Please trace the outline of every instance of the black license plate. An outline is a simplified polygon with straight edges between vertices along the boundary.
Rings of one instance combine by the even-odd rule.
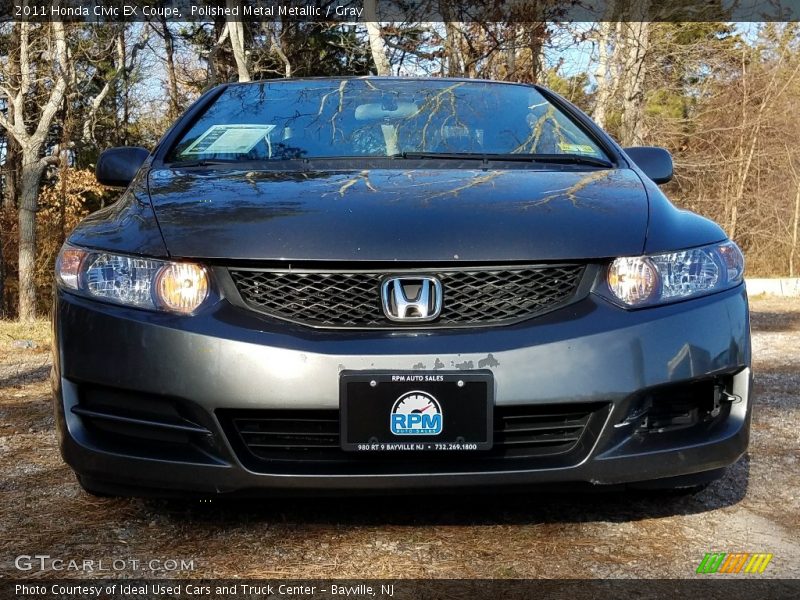
[[[340,437],[342,450],[361,452],[470,451],[489,450],[492,446],[494,390],[492,373],[487,371],[451,372],[357,371],[340,374]]]

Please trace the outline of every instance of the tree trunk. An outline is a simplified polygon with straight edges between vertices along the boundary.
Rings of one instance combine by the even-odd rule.
[[[447,67],[446,74],[450,77],[465,76],[460,48],[460,43],[461,31],[455,22],[447,22],[445,25],[446,37],[444,50]]]
[[[650,22],[639,21],[626,23],[626,32],[623,44],[624,60],[622,88],[623,94],[622,105],[621,140],[623,145],[634,146],[643,145],[645,140],[644,123],[644,87],[645,61],[649,48]]]
[[[245,51],[244,29],[242,21],[232,20],[228,20],[227,23],[231,45],[237,69],[239,82],[249,82],[251,79],[247,63],[247,55]],[[226,0],[226,4],[228,8],[235,8],[238,4],[237,0]]]
[[[19,287],[19,320],[29,322],[36,318],[36,297],[35,274],[36,242],[36,221],[37,201],[44,164],[28,149],[23,149],[23,163],[20,190],[18,218],[19,234],[19,252],[18,265]]]
[[[543,57],[543,46],[547,31],[547,25],[543,23],[528,23],[527,42],[531,62],[530,69],[530,82],[539,84],[542,73]]]
[[[387,53],[386,44],[384,40],[380,25],[377,19],[377,0],[364,0],[364,13],[365,21],[371,52],[377,75],[382,76],[387,76],[391,74],[391,68]]]
[[[180,112],[180,105],[174,57],[174,37],[169,27],[165,16],[162,14],[160,18],[161,34],[164,40],[166,58],[168,91],[169,95],[169,117],[170,121],[176,119]]]
[[[458,38],[461,34],[453,16],[450,4],[451,0],[438,0],[438,9],[444,23],[445,29],[445,36],[443,46],[443,55],[441,65],[441,73],[446,76],[458,76],[463,74],[459,52],[459,47]]]
[[[16,208],[19,167],[19,145],[10,131],[6,131],[6,153],[4,167],[4,185],[2,203],[4,208],[12,210]],[[12,28],[9,42],[7,64],[8,71],[7,78],[12,84],[19,84],[21,79],[20,52],[17,51],[21,44],[21,25],[17,22]],[[11,113],[11,98],[7,99],[8,112]],[[2,296],[0,296],[0,304],[2,301]]]
[[[793,222],[793,229],[792,246],[790,254],[789,276],[793,278],[795,274],[794,265],[795,256],[798,248],[798,224],[800,220],[800,183],[798,183],[795,199]]]
[[[6,143],[6,153],[4,169],[4,185],[2,203],[3,207],[8,210],[12,210],[16,209],[19,166],[19,145],[12,136],[7,134]]]
[[[118,54],[120,59],[120,63],[122,67],[123,105],[123,145],[127,146],[129,142],[130,114],[130,88],[129,73],[125,67],[127,63],[125,36],[124,28],[118,39]]]
[[[0,228],[0,318],[5,318],[6,315],[5,310],[5,264],[3,252],[2,232],[2,228]]]
[[[226,41],[229,35],[229,30],[227,22],[216,20],[214,26],[214,34],[217,39],[212,46],[208,54],[207,60],[208,72],[208,80],[205,89],[209,89],[221,83],[220,78],[220,73],[221,67],[219,55],[222,48],[222,44]]]
[[[34,320],[36,312],[35,266],[36,250],[36,215],[38,195],[42,176],[47,165],[58,162],[58,156],[39,157],[52,124],[63,102],[74,73],[69,64],[64,23],[60,21],[51,21],[49,28],[51,34],[49,39],[51,68],[49,95],[35,104],[25,101],[32,87],[32,77],[42,75],[31,66],[30,39],[30,22],[21,22],[19,30],[19,85],[14,94],[6,92],[8,109],[5,114],[0,113],[0,124],[10,136],[14,137],[20,149],[21,167],[18,185],[18,205],[19,247],[18,263],[19,275],[19,318],[23,321]],[[34,106],[39,111],[37,119],[28,117],[25,111]],[[27,120],[37,122],[32,134],[26,124]]]
[[[798,230],[800,222],[800,179],[790,160],[790,165],[794,175],[796,189],[794,201],[792,236],[792,243],[789,258],[789,277],[795,277],[794,261],[798,248]],[[787,146],[787,155],[789,150]]]
[[[269,37],[271,45],[271,50],[275,52],[284,65],[284,75],[287,79],[292,76],[292,66],[290,61],[283,48],[281,37],[278,32],[278,23],[276,20],[271,23],[265,22],[262,25],[263,29]]]
[[[601,22],[598,26],[598,59],[595,74],[597,88],[596,89],[593,117],[596,123],[602,128],[606,128],[609,110],[613,92],[611,65],[612,58],[611,47],[611,41],[614,24],[610,22]]]
[[[505,53],[505,70],[506,68],[505,78],[514,81],[518,80],[516,73],[517,65],[517,27],[516,23],[508,23],[509,35],[509,40],[510,40]]]

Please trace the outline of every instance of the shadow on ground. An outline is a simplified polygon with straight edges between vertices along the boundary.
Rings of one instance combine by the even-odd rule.
[[[0,390],[6,388],[17,387],[46,380],[49,376],[51,369],[49,364],[37,366],[26,366],[15,371],[10,374],[0,378]]]
[[[800,330],[800,310],[776,312],[753,309],[751,313],[751,323],[752,331],[757,332],[779,332]],[[800,307],[800,298],[797,303]]]
[[[460,493],[358,497],[268,498],[264,499],[160,500],[139,500],[147,512],[155,512],[176,523],[261,523],[337,525],[462,526],[537,524],[546,523],[625,522],[701,513],[738,504],[747,492],[750,465],[749,456],[744,456],[739,462],[726,470],[724,476],[696,494],[679,494],[669,491],[620,490],[602,491],[585,489],[572,491],[531,488],[525,491],[514,491],[479,493]]]

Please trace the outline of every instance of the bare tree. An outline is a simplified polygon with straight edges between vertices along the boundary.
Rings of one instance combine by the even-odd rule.
[[[174,120],[181,111],[181,104],[178,89],[177,77],[175,61],[175,37],[170,28],[165,15],[161,13],[157,24],[152,24],[153,29],[162,40],[164,45],[166,70],[167,74],[167,88],[169,99],[169,106],[168,117],[170,121]]]
[[[229,36],[229,30],[227,22],[224,21],[218,35],[216,33],[218,28],[215,23],[214,34],[218,37],[208,52],[207,58],[208,72],[208,79],[206,87],[210,88],[220,83],[220,77],[218,59],[223,47]]]
[[[387,53],[387,49],[381,28],[377,15],[377,0],[364,0],[364,14],[369,43],[377,75],[384,76],[391,74],[391,67]]]
[[[292,76],[292,65],[284,49],[281,37],[284,32],[278,33],[278,22],[263,22],[262,27],[266,33],[270,42],[270,51],[275,53],[284,66],[284,76],[288,78]]]
[[[5,158],[3,166],[3,191],[2,206],[9,211],[16,210],[16,192],[19,178],[20,166],[19,146],[14,137],[6,133],[5,138]],[[19,81],[19,55],[12,52],[8,55],[6,79],[13,81]],[[9,38],[9,48],[18,48],[21,27],[13,26]],[[6,95],[4,99],[4,109],[9,110],[10,98]]]
[[[5,304],[5,262],[3,250],[3,234],[2,227],[0,227],[0,318],[6,317]]]
[[[783,78],[782,64],[786,61],[790,50],[788,45],[783,45],[776,60],[765,86],[763,82],[756,91],[749,90],[746,61],[742,60],[742,82],[745,90],[742,95],[741,110],[742,125],[738,141],[737,156],[738,166],[734,191],[730,198],[729,210],[728,233],[733,238],[737,232],[739,210],[744,198],[748,180],[751,175],[757,146],[761,141],[761,131],[766,119],[767,109],[791,87],[800,71],[800,61],[787,77]],[[754,111],[749,96],[754,93],[761,97]]]
[[[646,84],[645,80],[652,25],[647,19],[650,11],[650,1],[633,2],[626,0],[609,0],[604,16],[606,20],[598,24],[592,36],[597,42],[597,55],[595,71],[596,84],[593,117],[601,127],[608,128],[612,112],[617,111],[620,120],[619,137],[623,145],[642,145],[646,136],[644,116]]]
[[[606,21],[599,24],[596,33],[598,48],[597,66],[595,71],[596,87],[595,105],[593,115],[594,119],[600,127],[605,128],[607,124],[608,115],[615,90],[616,78],[613,73],[612,56],[612,38],[616,24]]]
[[[114,58],[114,71],[108,76],[99,92],[89,99],[88,106],[82,128],[82,140],[85,144],[94,140],[94,130],[96,122],[97,114],[101,106],[120,79],[126,81],[135,67],[138,53],[146,46],[150,29],[144,26],[141,27],[137,41],[128,54],[125,45],[125,24],[121,24],[120,28],[112,38]],[[123,122],[128,123],[127,114]]]
[[[57,154],[45,155],[45,142],[55,117],[65,98],[71,76],[64,24],[58,20],[38,26],[28,22],[21,22],[14,25],[19,28],[19,44],[16,50],[20,77],[15,81],[3,74],[0,90],[8,99],[9,107],[7,115],[0,115],[0,124],[19,146],[21,159],[21,179],[18,186],[19,268],[19,318],[26,322],[35,319],[36,293],[34,278],[36,251],[36,222],[37,200],[42,178],[48,166],[57,164],[60,159]],[[32,49],[35,36],[40,39],[42,60],[33,65]],[[30,95],[35,92],[35,88],[43,90],[42,102],[30,102]],[[26,123],[35,124],[32,132]],[[38,76],[43,80],[34,81]]]
[[[670,185],[670,195],[677,204],[715,219],[746,252],[749,273],[765,276],[797,273],[797,245],[794,232],[798,217],[798,169],[800,152],[792,141],[800,135],[800,129],[794,116],[800,91],[800,26],[794,23],[760,25],[744,37],[725,23],[690,23],[692,24],[654,23],[645,84],[647,143],[667,146],[676,156],[676,181]]]
[[[19,146],[13,136],[6,134],[5,157],[3,168],[3,192],[2,205],[5,210],[15,210],[17,201],[16,194],[18,183],[20,167],[20,163]]]
[[[794,203],[792,219],[792,228],[791,245],[788,262],[788,269],[789,277],[795,277],[794,261],[798,248],[798,230],[800,223],[800,176],[791,159],[788,161],[793,177],[793,181],[795,188]],[[786,150],[787,156],[791,156],[791,151],[787,145]]]
[[[651,24],[645,21],[633,21],[623,24],[621,37],[618,41],[618,47],[622,56],[622,61],[620,73],[622,100],[622,115],[620,135],[623,145],[635,146],[643,144],[645,137],[643,116],[645,103],[644,92],[645,63],[649,47],[649,40]],[[648,2],[643,2],[638,6],[645,12],[637,18],[642,18],[647,9]]]
[[[242,20],[232,19],[226,19],[226,26],[228,30],[233,54],[237,69],[239,82],[249,82],[251,78],[248,66],[247,54],[245,50],[244,28]],[[238,0],[226,0],[227,7],[233,9],[239,5]]]

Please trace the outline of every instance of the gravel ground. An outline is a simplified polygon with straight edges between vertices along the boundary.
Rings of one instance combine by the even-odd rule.
[[[55,558],[102,561],[107,569],[114,559],[128,561],[124,569],[103,575],[203,577],[450,577],[564,577],[691,577],[705,551],[771,552],[775,555],[764,576],[800,578],[800,427],[800,299],[755,299],[752,303],[757,401],[749,454],[727,471],[726,476],[695,496],[595,494],[580,496],[497,495],[476,497],[423,497],[408,499],[277,500],[199,503],[94,498],[83,493],[58,455],[50,404],[48,374],[50,365],[46,324],[27,329],[0,323],[0,488],[4,500],[0,505],[0,577],[35,578],[92,576],[91,571],[16,571],[13,561],[18,554],[47,554]],[[170,571],[166,559],[193,560],[193,566]],[[23,348],[13,342],[22,338],[35,340],[37,347]]]

